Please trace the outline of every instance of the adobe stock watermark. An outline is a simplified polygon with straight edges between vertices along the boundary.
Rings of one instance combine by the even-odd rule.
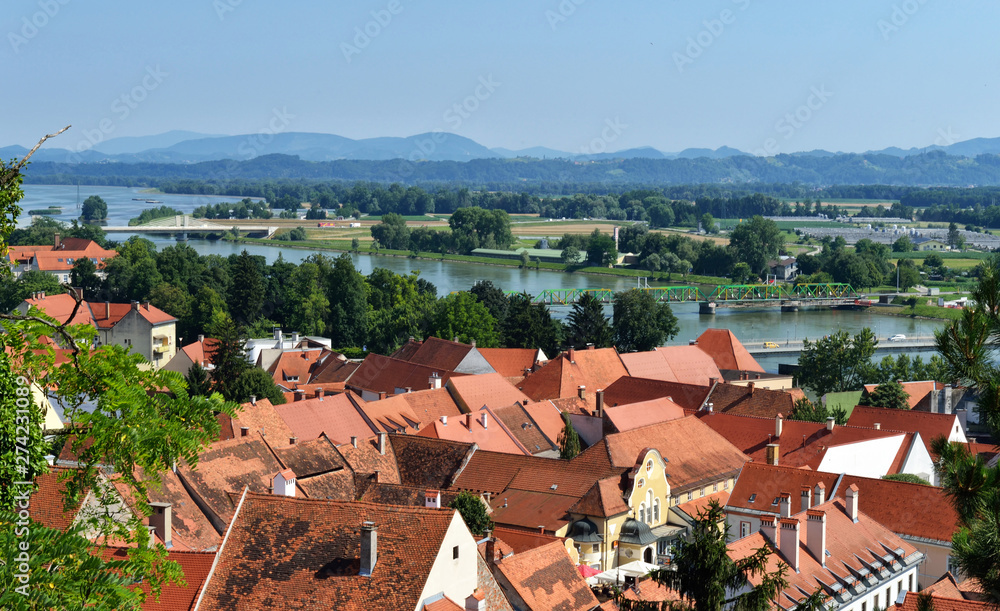
[[[552,30],[556,32],[557,25],[568,21],[568,18],[575,14],[578,7],[586,2],[586,0],[561,0],[554,9],[547,9],[544,14]]]
[[[372,19],[368,21],[362,26],[356,26],[354,36],[350,42],[342,42],[340,48],[347,63],[351,63],[353,56],[361,54],[384,30],[393,21],[394,17],[398,15],[403,11],[404,7],[399,0],[390,0],[384,8],[370,12]]]
[[[934,139],[933,144],[940,147],[947,147],[960,141],[961,135],[954,131],[950,125],[946,128],[939,128],[937,131],[938,136]]]
[[[29,16],[23,16],[20,23],[20,29],[9,31],[8,39],[15,54],[19,54],[22,47],[26,45],[40,33],[50,22],[70,0],[39,0],[36,5],[40,8]]]
[[[15,469],[21,481],[14,482],[17,517],[14,533],[18,541],[11,573],[20,585],[14,587],[15,592],[24,596],[29,595],[31,551],[29,539],[30,509],[30,496],[33,484],[30,480],[30,449],[28,445],[31,438],[28,427],[35,426],[30,419],[31,400],[29,382],[23,375],[16,378],[15,401],[16,412],[15,419]]]
[[[908,23],[911,17],[917,13],[920,9],[929,0],[904,0],[901,2],[893,5],[888,19],[881,19],[877,22],[877,26],[884,40],[888,41],[892,35],[900,31],[900,29]]]
[[[788,112],[774,124],[774,130],[781,134],[784,140],[789,140],[811,120],[816,112],[823,108],[834,94],[826,89],[824,85],[810,87],[810,92],[804,103]],[[764,141],[762,148],[752,151],[756,156],[772,156],[780,153],[780,142],[775,138],[769,138]]]
[[[114,133],[119,123],[126,120],[148,97],[150,93],[158,88],[169,74],[158,66],[147,66],[145,72],[139,83],[126,92],[115,98],[110,105],[110,110],[113,116],[106,116],[98,121],[96,128],[81,130],[86,140],[81,140],[71,151],[77,155],[70,155],[77,160],[68,162],[75,163],[80,162],[78,154],[87,150],[104,141],[109,136]]]
[[[242,4],[243,0],[213,0],[213,7],[220,21],[224,21],[227,14],[233,12]]]
[[[601,131],[600,136],[593,139],[586,145],[579,149],[579,154],[586,155],[600,154],[606,152],[609,144],[616,142],[627,127],[628,129],[628,124],[623,123],[617,115],[614,119],[609,118],[605,119],[604,126]]]
[[[683,52],[675,51],[672,56],[679,73],[683,73],[686,66],[694,63],[726,30],[727,26],[731,25],[737,21],[737,13],[727,7],[720,12],[716,18],[703,20],[702,24],[704,28],[696,34],[687,38],[687,44]],[[751,4],[751,0],[731,0],[741,11],[745,11]]]
[[[286,131],[295,115],[288,112],[287,106],[280,109],[274,107],[266,126],[260,129],[238,145],[237,154],[243,158],[250,159],[260,155],[267,145],[271,143],[275,136]]]

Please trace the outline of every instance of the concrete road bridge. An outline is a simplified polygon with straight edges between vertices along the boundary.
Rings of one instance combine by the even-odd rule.
[[[105,233],[142,233],[177,234],[180,239],[187,239],[187,234],[204,232],[219,233],[231,230],[235,227],[240,233],[257,234],[266,237],[270,237],[278,230],[278,226],[269,226],[253,219],[243,219],[213,220],[195,218],[190,215],[180,215],[157,219],[145,224],[130,226],[111,226],[101,227]]]

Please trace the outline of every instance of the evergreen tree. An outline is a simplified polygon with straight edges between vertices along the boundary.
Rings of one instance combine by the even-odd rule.
[[[579,437],[569,417],[569,413],[563,412],[561,415],[564,422],[564,427],[559,439],[560,451],[560,458],[565,459],[571,459],[578,455],[581,450],[581,445]]]
[[[81,257],[74,262],[70,276],[71,286],[83,289],[85,299],[97,300],[102,290],[103,282],[97,275],[97,269],[95,264],[87,257]]]
[[[528,348],[535,348],[543,350],[546,354],[553,354],[557,351],[558,338],[555,326],[548,308],[543,304],[533,304],[527,294],[510,295],[508,309],[503,328],[503,345],[507,347]]]
[[[612,330],[608,318],[604,313],[604,307],[600,300],[591,293],[585,293],[574,305],[572,310],[568,317],[568,341],[570,345],[581,346],[590,343],[599,348],[604,348],[612,345]]]
[[[185,377],[189,396],[209,396],[212,391],[212,383],[207,371],[200,363],[194,362]]]
[[[264,299],[264,289],[263,262],[244,250],[232,260],[231,270],[232,284],[229,294],[229,310],[237,324],[248,325],[259,317]]]
[[[233,387],[240,375],[251,366],[245,357],[243,336],[240,329],[229,315],[217,309],[208,330],[211,335],[218,341],[211,355],[211,361],[214,366],[212,374],[213,382],[212,390],[221,394],[227,401],[231,401],[235,391]]]
[[[330,312],[327,329],[335,347],[361,347],[367,343],[368,313],[367,291],[365,279],[355,268],[351,256],[345,253],[335,259],[327,277],[326,283]]]
[[[244,403],[255,397],[261,399],[267,398],[273,405],[284,404],[286,400],[281,390],[275,383],[271,375],[262,369],[255,367],[249,367],[242,372],[229,389],[231,402]]]
[[[877,407],[900,409],[909,409],[909,395],[898,381],[894,380],[890,380],[881,384],[871,393],[864,396],[861,404]]]
[[[469,290],[489,311],[491,315],[495,320],[499,331],[503,324],[508,312],[509,302],[506,296],[501,289],[497,287],[489,280],[480,280]]]

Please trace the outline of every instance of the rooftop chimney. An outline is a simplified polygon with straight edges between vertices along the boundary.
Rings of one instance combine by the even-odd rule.
[[[811,509],[812,493],[812,489],[808,486],[803,486],[800,494],[801,500],[801,507],[800,511],[805,511]]]
[[[412,387],[406,387],[405,389],[405,393],[410,394],[408,393],[412,393]]]
[[[587,342],[586,347],[588,350],[594,350],[595,348],[595,347],[594,343],[588,343]]]
[[[256,402],[257,398],[255,395],[251,395],[250,397],[250,401],[251,405],[256,405]]]
[[[383,432],[379,432],[377,437],[378,443],[378,449],[380,454],[385,455],[386,449],[387,433]]]
[[[465,424],[467,429],[472,430],[472,424],[473,418],[471,413],[467,413],[469,414],[465,414]]]
[[[835,426],[835,417],[831,416],[827,418],[826,423],[826,427],[827,431],[833,431],[833,430]]]
[[[854,522],[858,522],[858,502],[859,490],[855,483],[848,488],[846,495],[846,508],[848,517]]]
[[[442,415],[440,418],[442,425],[447,426],[447,422],[448,418],[447,415]]]
[[[382,400],[386,398],[386,391],[379,391],[378,394],[378,400]]]
[[[297,437],[293,436],[289,438],[289,444],[291,445],[295,445],[297,441]]]
[[[429,389],[437,389],[441,388],[441,379],[437,372],[433,372],[429,379]]]
[[[305,391],[301,389],[298,389],[294,391],[295,401],[301,401],[305,399]]]
[[[131,308],[134,312],[139,310],[139,302],[133,300],[131,303]]]
[[[106,300],[105,305],[105,319],[110,319],[110,302]]]
[[[276,342],[281,342],[283,339],[282,329],[276,327],[275,329],[274,327],[274,338]]]
[[[172,548],[172,505],[169,503],[161,503],[158,502],[149,504],[152,510],[152,513],[149,518],[149,525],[154,528],[155,532],[163,541],[166,548],[168,549]]]
[[[471,341],[471,347],[474,348],[476,347],[476,341],[477,340],[473,339]]]
[[[425,508],[441,508],[441,495],[440,490],[425,490]]]
[[[579,385],[578,388],[578,396],[581,400],[585,398],[585,392],[586,386],[584,385]]]
[[[791,494],[786,492],[781,492],[779,495],[779,504],[780,514],[782,518],[789,518],[791,515]]]
[[[575,352],[573,348],[569,348],[566,352],[567,358],[568,359],[570,363],[575,364]]]
[[[875,425],[874,426],[875,430],[880,430],[881,424],[877,422],[873,424]]]
[[[815,487],[814,492],[815,501],[815,505],[817,506],[825,502],[825,486],[823,482],[819,482]]]
[[[292,333],[292,340],[293,346],[298,344],[300,340],[300,333],[296,331]]]
[[[774,443],[766,445],[766,460],[767,464],[775,466],[779,464],[779,444]]]
[[[816,561],[825,569],[826,529],[826,512],[815,510],[807,510],[807,548]]]
[[[781,413],[776,415],[775,424],[775,437],[781,438],[783,427],[783,417]]]
[[[352,447],[357,448],[357,437],[355,436],[351,436],[350,438],[350,442],[352,446]]]
[[[316,388],[314,394],[315,398],[321,401],[323,400],[324,394],[324,389],[320,388]]]
[[[765,538],[773,544],[777,545],[776,530],[776,523],[777,517],[772,515],[766,515],[761,518],[761,526],[760,531]]]
[[[245,437],[248,435],[249,431],[249,427],[243,426],[244,427],[240,427],[241,437]]]
[[[487,563],[491,565],[495,563],[496,557],[496,549],[495,538],[488,535],[486,543],[486,557]]]
[[[751,397],[754,393],[755,386],[754,382],[750,382],[747,386],[749,390]]]
[[[371,576],[374,568],[377,562],[377,531],[374,522],[366,521],[361,525],[360,558],[360,576]]]
[[[200,334],[198,336],[198,342],[200,343],[204,343],[204,335]]]
[[[482,422],[484,430],[488,430],[488,412],[483,411],[482,414]]]
[[[598,389],[595,394],[596,406],[596,413],[597,417],[603,417],[604,409],[604,389]]]
[[[779,549],[786,562],[797,574],[800,570],[799,553],[800,553],[799,544],[800,523],[798,519],[790,518],[783,518],[779,520],[780,532]]]
[[[714,386],[719,382],[719,378],[715,377],[710,377],[709,380],[710,383],[709,386]]]
[[[465,603],[465,611],[485,611],[486,608],[485,593],[477,588],[471,595],[466,598]]]

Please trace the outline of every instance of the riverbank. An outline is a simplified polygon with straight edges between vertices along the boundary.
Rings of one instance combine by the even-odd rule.
[[[376,250],[365,244],[355,251],[350,248],[350,242],[345,240],[324,240],[280,241],[263,238],[242,237],[235,239],[228,237],[224,240],[242,243],[289,248],[335,252],[357,252],[369,255],[432,261],[449,261],[510,268],[518,268],[522,267],[519,261],[499,258],[464,255],[382,249]],[[532,262],[526,268],[578,274],[641,278],[647,278],[650,282],[667,283],[678,285],[693,285],[714,286],[731,282],[727,278],[693,275],[683,276],[632,269],[614,268],[607,268],[595,266],[570,266],[562,263],[546,262]]]
[[[868,308],[874,313],[879,315],[927,320],[955,321],[961,319],[963,315],[963,309],[957,308],[945,308],[936,306],[918,305],[914,307],[906,306],[885,306]]]

